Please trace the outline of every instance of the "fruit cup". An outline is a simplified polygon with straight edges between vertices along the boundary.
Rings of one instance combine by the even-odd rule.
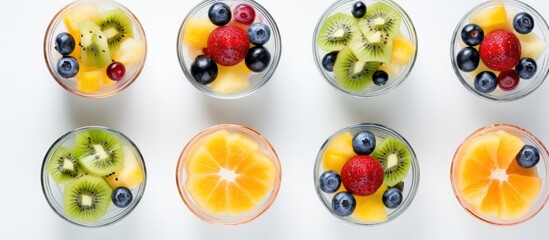
[[[47,29],[44,40],[44,57],[49,70],[54,79],[66,90],[77,95],[92,98],[102,98],[111,96],[123,90],[133,83],[140,74],[144,66],[147,50],[145,34],[141,25],[136,17],[125,6],[110,0],[79,0],[69,4],[63,8],[54,16]]]
[[[270,207],[278,194],[281,178],[281,169],[278,157],[273,148],[265,138],[254,130],[244,126],[227,124],[222,124],[206,129],[194,137],[184,148],[179,158],[176,171],[176,180],[179,192],[187,207],[197,216],[206,222],[224,225],[236,225],[248,222],[258,217]]]
[[[538,88],[546,78],[549,71],[547,44],[549,40],[549,27],[542,16],[533,8],[522,2],[514,0],[495,0],[480,4],[467,13],[459,22],[453,34],[450,48],[452,65],[459,80],[469,91],[480,97],[497,101],[513,101],[526,96]]]
[[[136,145],[128,138],[118,131],[103,127],[89,126],[73,130],[65,134],[55,141],[48,151],[42,164],[41,175],[42,190],[51,208],[60,216],[67,221],[77,225],[89,227],[97,227],[112,224],[127,216],[138,204],[145,190],[147,175],[143,158]]]
[[[177,41],[177,53],[181,67],[188,81],[199,90],[213,97],[225,99],[231,99],[243,97],[252,93],[264,85],[271,78],[277,67],[281,53],[281,38],[277,25],[269,12],[258,3],[252,0],[205,0],[192,9],[181,24]]]
[[[381,125],[368,123],[361,123],[348,126],[334,133],[324,142],[317,155],[314,168],[314,184],[318,196],[326,208],[336,217],[346,222],[359,225],[376,225],[388,222],[396,218],[409,207],[417,191],[420,175],[419,164],[411,146],[402,136],[393,130]]]
[[[468,137],[458,148],[453,158],[451,168],[451,182],[454,193],[462,207],[478,219],[491,224],[500,225],[512,225],[522,223],[533,217],[543,208],[549,196],[548,177],[549,167],[548,163],[549,155],[544,145],[531,133],[519,127],[505,124],[498,124],[480,128]]]
[[[404,10],[392,0],[369,0],[365,1],[349,0],[339,0],[333,4],[323,13],[316,26],[313,38],[313,53],[316,64],[323,76],[332,86],[341,91],[359,97],[373,97],[387,93],[401,84],[408,76],[414,65],[417,53],[417,38],[414,25]]]

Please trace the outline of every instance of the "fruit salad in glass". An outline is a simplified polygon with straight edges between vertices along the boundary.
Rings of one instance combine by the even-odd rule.
[[[139,21],[127,8],[116,2],[109,0],[78,0],[66,6],[58,12],[52,20],[47,29],[44,41],[44,54],[47,66],[54,79],[64,88],[70,92],[81,96],[93,98],[101,98],[111,96],[128,87],[140,74],[143,68],[147,52],[145,34]]]
[[[451,181],[454,192],[460,204],[470,213],[477,218],[485,222],[498,225],[511,225],[521,223],[535,216],[544,206],[549,196],[548,179],[549,166],[547,163],[549,155],[544,145],[531,133],[517,126],[501,124],[481,128],[468,137],[458,148],[453,158],[451,170]]]
[[[549,38],[549,27],[541,15],[528,5],[516,0],[496,0],[483,3],[473,9],[464,16],[458,24],[454,32],[451,44],[451,58],[454,71],[464,86],[473,93],[484,98],[499,101],[510,101],[522,98],[531,93],[541,85],[547,76],[549,68],[547,63],[548,59],[547,42]]]
[[[324,77],[335,88],[352,95],[360,97],[371,97],[384,94],[395,88],[407,78],[415,62],[417,51],[417,39],[413,23],[403,9],[391,0],[370,0],[366,1],[346,0],[341,0],[336,2],[325,11],[317,24],[313,38],[313,54],[317,67]]]
[[[346,127],[338,131],[328,138],[317,154],[314,170],[314,180],[316,192],[327,209],[335,216],[347,222],[360,225],[375,225],[384,223],[394,219],[404,212],[411,203],[416,193],[419,182],[419,165],[415,154],[409,143],[398,133],[382,125],[362,123]]]
[[[60,137],[49,149],[44,159],[41,172],[42,189],[51,208],[60,216],[66,220],[77,225],[92,227],[105,226],[116,222],[126,216],[136,207],[144,192],[147,178],[143,157],[133,142],[121,133],[115,130],[103,127],[83,127],[69,132]]]
[[[236,225],[246,223],[258,217],[270,207],[278,194],[281,178],[281,169],[279,160],[273,148],[265,138],[257,132],[247,127],[239,125],[223,124],[206,129],[194,137],[184,148],[179,158],[176,171],[176,180],[179,192],[184,202],[193,213],[206,222],[224,225]]]
[[[281,39],[276,23],[267,10],[253,0],[205,0],[192,9],[182,23],[177,40],[177,51],[180,64],[185,75],[192,85],[201,91],[211,96],[225,99],[242,97],[250,94],[265,84],[272,76],[279,62],[281,51]]]

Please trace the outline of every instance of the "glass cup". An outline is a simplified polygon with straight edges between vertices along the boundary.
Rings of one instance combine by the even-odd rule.
[[[114,1],[108,0],[77,0],[62,8],[53,18],[46,31],[44,41],[44,57],[49,71],[58,84],[68,91],[77,95],[90,98],[103,98],[111,96],[123,90],[132,84],[140,74],[145,63],[147,48],[147,41],[142,27],[135,15],[122,5]],[[71,47],[70,38],[73,39],[74,48]],[[59,50],[56,42],[58,38],[63,41],[59,41]],[[68,33],[72,37],[67,37],[64,33]]]
[[[498,124],[479,128],[462,142],[455,152],[452,162],[450,175],[453,191],[458,201],[464,209],[479,220],[496,225],[515,225],[526,221],[532,218],[543,208],[549,196],[548,178],[549,166],[548,162],[549,154],[543,144],[531,133],[517,126],[505,124]],[[534,146],[539,152],[539,162],[533,168],[524,168],[519,165],[515,157],[524,145]],[[498,164],[488,161],[479,153],[474,152],[474,146],[490,149],[497,148],[497,153]],[[496,195],[501,196],[500,201],[491,201],[488,197]],[[475,166],[474,175],[466,173],[470,166]],[[490,159],[494,157],[493,150]],[[475,194],[470,192],[476,189]],[[498,154],[502,152],[508,154]],[[485,172],[486,177],[482,176]]]
[[[345,45],[354,50],[346,51],[347,47],[326,48],[322,49],[319,40],[323,26],[329,18],[339,13],[347,14],[352,20],[354,18],[352,14],[353,5],[359,1],[353,0],[339,0],[334,3],[323,13],[318,22],[314,31],[313,40],[313,55],[317,67],[323,76],[332,86],[341,91],[357,97],[373,97],[385,94],[399,86],[408,76],[414,65],[416,59],[418,46],[416,32],[413,23],[405,11],[397,4],[390,0],[373,0],[361,1],[366,5],[366,9],[375,4],[380,4],[390,8],[402,19],[399,30],[401,33],[393,32],[388,35],[380,35],[386,36],[390,39],[389,43],[392,44],[392,48],[382,46],[380,52],[375,54],[381,56],[392,56],[381,59],[377,58],[372,58],[368,51],[365,57],[358,58],[356,52],[365,49],[364,41],[368,41],[364,34],[351,36]],[[338,72],[333,63],[329,64],[333,69],[326,68],[323,63],[324,59],[328,59],[328,54],[334,52],[338,52],[337,57],[342,57],[339,53],[344,51],[352,61],[346,61],[354,68],[347,71],[354,71],[352,79],[349,72],[342,70],[340,74],[335,74]],[[377,83],[373,82],[374,74],[378,69],[386,73],[388,77],[385,82],[383,81]],[[370,62],[374,63],[369,67],[361,67],[362,70],[356,71],[357,62],[359,63]],[[366,48],[379,49],[379,44],[371,44]],[[366,15],[361,19],[369,19],[370,11],[368,9]],[[363,83],[354,84],[349,80],[354,79]],[[361,29],[361,25],[368,26],[359,22],[356,28]],[[363,30],[358,30],[357,33],[363,33]],[[357,77],[363,74],[367,75],[364,77]],[[345,66],[344,61],[339,65]],[[392,51],[386,54],[385,51]],[[368,36],[373,35],[368,32]],[[360,20],[365,22],[368,20]],[[362,36],[362,43],[360,40]]]
[[[46,200],[55,213],[67,221],[74,224],[87,227],[98,227],[112,224],[120,220],[132,212],[142,198],[145,189],[147,177],[145,164],[138,148],[131,140],[121,133],[110,128],[95,126],[88,126],[69,131],[54,142],[48,151],[44,159],[41,170],[41,184]],[[119,166],[113,172],[106,174],[97,171],[111,171],[104,165]],[[105,153],[111,156],[108,161],[96,160],[103,156],[101,153]],[[97,144],[90,147],[90,140]],[[123,199],[112,202],[114,197]],[[116,156],[117,160],[112,161],[112,156]],[[120,156],[124,157],[120,165]],[[68,198],[73,204],[67,203]],[[86,142],[86,136],[90,139]],[[118,194],[121,191],[123,195]]]
[[[348,223],[359,225],[369,226],[382,224],[391,221],[399,216],[409,207],[415,196],[418,188],[420,176],[419,164],[414,151],[410,144],[400,134],[393,130],[382,125],[367,123],[360,123],[351,125],[339,130],[331,135],[324,143],[317,154],[313,172],[315,189],[320,200],[332,215]],[[366,196],[359,196],[346,188],[342,182],[340,186],[335,192],[326,191],[321,188],[321,177],[324,173],[335,171],[340,178],[340,182],[346,181],[340,176],[345,165],[351,158],[357,156],[352,145],[353,138],[359,133],[366,131],[372,133],[376,140],[375,149],[385,149],[383,142],[396,140],[408,153],[408,171],[399,173],[405,175],[400,177],[400,181],[395,185],[387,187],[388,177],[384,176],[384,182],[373,194]],[[339,193],[352,193],[356,206],[350,215],[343,216],[336,214],[333,203]],[[401,201],[399,205],[394,205],[389,208],[385,204],[382,196],[392,188],[398,188],[401,193]],[[375,150],[369,156],[378,157],[377,162],[384,162],[377,151],[382,152],[381,150]],[[384,172],[394,171],[395,164],[390,167],[383,167]],[[400,159],[397,163],[401,163]],[[389,166],[386,164],[381,166]]]
[[[233,99],[246,96],[254,92],[265,84],[272,77],[279,63],[281,52],[281,36],[275,21],[266,9],[254,0],[206,0],[201,2],[190,11],[183,21],[180,28],[177,41],[177,52],[180,65],[188,81],[200,91],[210,96],[222,99]],[[251,71],[244,59],[237,63],[242,55],[229,62],[221,62],[215,59],[232,58],[240,54],[233,54],[229,56],[215,55],[221,57],[208,57],[216,67],[216,77],[210,78],[206,81],[198,81],[191,68],[197,57],[201,55],[207,55],[209,38],[210,34],[216,30],[221,33],[220,27],[215,25],[209,20],[208,13],[210,8],[217,3],[223,3],[230,8],[232,18],[223,28],[230,29],[225,26],[236,27],[241,30],[225,31],[225,34],[234,34],[234,39],[238,36],[246,41],[246,37],[242,38],[242,33],[244,37],[250,26],[261,23],[267,26],[270,32],[270,36],[267,42],[262,44],[263,48],[258,44],[251,44],[246,56],[250,58],[250,63],[254,62],[251,49],[266,49],[270,58],[263,58],[262,62],[267,65],[262,68],[255,68]],[[251,6],[256,14],[252,25],[242,23],[237,20],[235,12],[236,8],[243,5]],[[225,47],[215,48],[219,51],[235,53],[234,45],[225,45]]]
[[[176,171],[176,181],[181,198],[190,210],[199,218],[209,223],[224,225],[239,225],[253,220],[265,212],[273,203],[278,193],[281,179],[281,169],[278,157],[272,146],[264,137],[254,130],[245,126],[228,124],[221,124],[209,128],[196,135],[184,148],[179,158]]]
[[[545,50],[547,41],[549,41],[549,27],[543,17],[532,7],[522,2],[514,0],[499,0],[497,1],[487,1],[475,7],[463,16],[455,28],[452,39],[450,49],[450,53],[453,69],[458,78],[465,88],[474,94],[483,98],[501,102],[517,100],[528,95],[538,88],[543,82],[549,72],[548,56],[549,52]],[[460,52],[467,47],[461,36],[463,28],[467,25],[473,23],[479,25],[483,30],[484,38],[493,31],[503,29],[511,33],[517,37],[521,45],[521,54],[520,59],[527,58],[531,58],[536,62],[537,68],[534,74],[527,79],[517,76],[515,80],[509,81],[505,84],[498,84],[506,81],[497,81],[497,86],[484,88],[475,87],[475,79],[481,72],[486,71],[492,72],[498,78],[500,75],[502,79],[509,74],[502,75],[500,71],[492,69],[486,66],[482,57],[479,57],[479,65],[473,70],[467,69],[464,71],[459,68],[457,57]],[[515,31],[513,25],[513,19],[519,12],[525,12],[531,15],[534,22],[534,26],[531,32],[527,34],[521,34]],[[472,46],[478,54],[480,45]],[[511,74],[515,72],[516,66],[510,69]],[[478,86],[483,81],[478,80]],[[517,85],[512,83],[518,81]],[[492,23],[488,18],[492,18]]]

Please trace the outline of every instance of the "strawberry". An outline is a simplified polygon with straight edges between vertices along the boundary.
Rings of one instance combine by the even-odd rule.
[[[344,165],[341,172],[341,179],[345,189],[355,195],[360,196],[367,196],[375,193],[380,186],[382,185],[384,177],[384,173],[382,165],[371,156],[361,155],[357,155],[348,160]]]
[[[243,60],[246,56],[250,43],[248,35],[245,31],[237,27],[229,25],[217,28],[211,33],[208,39],[207,50],[208,55],[219,65],[228,66],[232,66],[237,64]]]
[[[501,71],[509,70],[517,65],[520,59],[521,53],[521,45],[519,39],[512,33],[505,30],[496,30],[485,36],[480,46],[480,57],[485,65],[492,70]]]

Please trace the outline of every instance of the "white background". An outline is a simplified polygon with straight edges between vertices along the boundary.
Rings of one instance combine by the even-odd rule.
[[[333,1],[329,0],[259,0],[271,12],[281,31],[283,48],[281,62],[271,81],[254,94],[239,100],[219,100],[206,96],[191,86],[182,73],[176,56],[176,38],[182,19],[199,0],[121,0],[140,20],[146,32],[149,50],[144,71],[133,85],[118,95],[99,100],[81,98],[64,90],[51,78],[44,61],[42,45],[47,23],[69,0],[50,1],[36,0],[15,1],[0,0],[1,52],[0,83],[0,239],[248,239],[547,239],[549,210],[544,208],[535,218],[518,226],[500,227],[489,225],[472,217],[459,205],[452,192],[449,177],[451,159],[459,143],[477,128],[494,123],[512,123],[530,130],[543,141],[549,143],[547,103],[549,99],[549,85],[545,84],[527,98],[511,103],[495,103],[474,96],[464,88],[453,73],[449,56],[450,39],[455,26],[464,13],[482,1],[476,0],[443,1],[435,0],[398,1],[410,16],[416,27],[419,40],[419,52],[415,67],[405,83],[387,95],[373,99],[358,99],[336,91],[322,78],[313,61],[311,48],[312,32],[321,14]],[[323,206],[314,191],[312,174],[314,160],[318,150],[327,137],[338,129],[355,122],[373,122],[383,124],[401,133],[414,147],[421,166],[421,180],[416,198],[408,210],[393,222],[376,227],[361,227],[348,224],[333,217]],[[179,154],[188,140],[201,130],[219,123],[236,123],[251,126],[266,136],[278,152],[283,169],[282,186],[278,197],[268,212],[249,224],[229,227],[207,224],[193,215],[179,197],[175,182],[175,167]],[[40,167],[48,147],[65,132],[85,125],[102,125],[121,130],[137,144],[145,158],[148,172],[148,185],[141,203],[128,217],[113,225],[98,229],[83,228],[71,224],[57,216],[47,204],[40,187]],[[549,16],[549,5],[543,0],[528,0],[542,15]]]

